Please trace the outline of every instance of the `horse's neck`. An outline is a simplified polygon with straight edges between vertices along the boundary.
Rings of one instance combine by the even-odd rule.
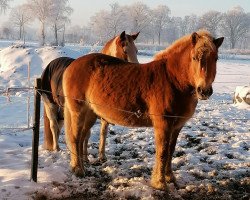
[[[116,37],[112,39],[108,42],[106,44],[103,48],[101,52],[101,53],[112,56],[117,57],[117,47],[116,43],[117,37]]]
[[[166,66],[168,74],[169,72],[169,77],[174,85],[180,90],[185,91],[190,90],[190,86],[192,85],[192,77],[190,77],[189,72],[189,67],[191,60],[189,52],[188,47],[187,47],[180,50],[179,48],[177,53],[177,51],[172,51],[174,52],[169,51],[165,58],[167,58],[167,64]]]

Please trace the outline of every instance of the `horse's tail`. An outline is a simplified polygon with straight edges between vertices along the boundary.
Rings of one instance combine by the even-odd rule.
[[[43,145],[44,149],[52,151],[53,149],[53,136],[50,126],[50,121],[47,115],[45,107],[44,108],[44,143]]]
[[[69,149],[71,150],[70,139],[70,137],[72,137],[70,133],[71,133],[72,128],[71,127],[71,115],[67,105],[67,101],[65,101],[64,108],[64,121],[65,131],[65,135],[66,143]]]

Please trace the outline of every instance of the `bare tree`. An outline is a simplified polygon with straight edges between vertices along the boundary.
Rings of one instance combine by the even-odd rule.
[[[207,30],[211,33],[212,33],[212,35],[216,36],[216,34],[220,25],[220,23],[222,19],[222,14],[220,12],[216,11],[210,11],[205,13],[200,17],[199,24],[200,28],[203,28]]]
[[[150,11],[149,7],[141,2],[137,2],[129,6],[125,7],[125,9],[123,9],[128,11],[128,17],[130,20],[132,26],[131,31],[134,32],[143,31],[149,24],[152,19],[152,18],[150,15]]]
[[[118,3],[112,3],[114,4],[110,4],[111,10],[110,15],[107,22],[109,28],[111,32],[110,34],[113,38],[114,37],[123,30],[126,25],[126,20],[124,10],[120,7]]]
[[[28,0],[28,4],[30,9],[34,16],[38,19],[41,24],[41,45],[44,46],[45,44],[45,39],[46,35],[45,31],[46,25],[47,20],[51,17],[52,13],[53,4],[53,0]]]
[[[1,32],[0,37],[7,39],[11,39],[15,38],[13,36],[13,32],[12,28],[9,23],[4,23],[1,27],[0,34]]]
[[[170,20],[169,13],[170,15],[170,10],[167,6],[163,5],[159,5],[156,9],[153,10],[154,16],[154,22],[153,22],[155,25],[155,31],[158,37],[158,43],[160,46],[161,42],[161,35],[164,28],[166,28],[167,24]]]
[[[239,6],[237,6],[230,10],[226,13],[223,16],[223,18],[221,26],[221,30],[226,37],[227,37],[230,44],[229,44],[231,49],[235,48],[237,43],[246,38],[249,31],[250,23],[250,19],[249,15],[244,12],[243,8],[242,8]]]
[[[10,13],[10,17],[9,19],[13,25],[13,26],[18,28],[19,30],[19,40],[23,39],[23,40],[25,44],[25,25],[32,21],[32,17],[30,12],[29,11],[28,6],[25,4],[21,5],[20,5],[13,8],[12,9]]]
[[[182,35],[184,35],[189,34],[197,30],[198,28],[198,21],[199,21],[197,16],[193,14],[192,15],[186,16],[183,18],[181,27],[181,31]]]
[[[106,23],[109,18],[110,14],[109,12],[105,10],[102,10],[98,12],[93,16],[91,18],[91,27],[93,31],[93,32],[97,37],[101,43],[103,43],[108,40],[109,37],[110,39],[110,32],[109,28]]]
[[[73,25],[75,26],[71,26],[67,31],[65,35],[67,43],[68,42],[80,42],[81,38],[82,28],[78,25]]]
[[[105,42],[109,39],[117,35],[124,30],[125,30],[127,22],[126,17],[124,10],[120,7],[118,3],[115,3],[110,5],[111,9],[110,11],[102,10],[96,13],[91,19],[92,30],[94,31],[94,32],[98,37],[101,43]]]
[[[69,17],[73,11],[73,10],[68,4],[69,1],[67,0],[54,0],[53,3],[51,15],[49,20],[52,26],[54,34],[55,40],[54,45],[58,46],[58,31],[61,30],[63,31],[63,35],[64,35],[65,29],[65,24],[70,21],[69,18]],[[62,44],[64,44],[64,41],[62,41]]]
[[[167,39],[168,43],[171,43],[177,39],[181,37],[181,31],[180,27],[182,22],[182,18],[178,17],[172,17],[169,22],[167,27],[166,28],[166,41]]]
[[[0,14],[5,13],[5,12],[9,7],[9,2],[13,0],[0,0]]]

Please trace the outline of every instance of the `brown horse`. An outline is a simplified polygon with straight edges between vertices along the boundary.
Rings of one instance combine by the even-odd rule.
[[[134,43],[139,34],[139,32],[131,35],[125,34],[125,30],[120,34],[121,35],[114,38],[107,42],[107,43],[103,48],[101,52],[101,53],[115,57],[119,58],[132,63],[138,63],[137,54],[137,49]],[[103,163],[106,159],[105,152],[105,146],[108,129],[108,122],[102,118],[101,119],[100,139],[99,146],[99,151],[98,160]],[[84,155],[83,160],[87,162],[88,162],[88,157],[87,146],[90,135],[90,130],[84,141],[84,147],[83,153]]]
[[[65,70],[70,64],[74,59],[66,57],[57,58],[50,62],[43,72],[41,77],[42,85],[42,96],[44,103],[44,148],[48,150],[59,150],[58,140],[60,131],[63,124],[63,108],[64,100],[62,90],[62,76]],[[102,49],[102,53],[123,59],[130,62],[134,62],[138,63],[137,56],[137,49],[133,41],[138,37],[139,33],[131,35],[127,34],[123,31],[119,36],[117,36],[109,41],[107,43]],[[104,160],[105,156],[104,152],[105,148],[105,142],[107,131],[108,124],[102,119],[102,128],[100,133],[101,137],[100,144],[100,160]],[[85,141],[84,150],[84,157],[87,161],[87,148],[88,136]]]
[[[208,32],[202,31],[198,31],[184,37],[173,43],[169,48],[157,55],[155,61],[145,64],[139,64],[127,63],[120,59],[97,53],[86,55],[72,62],[63,75],[63,90],[65,97],[64,113],[66,133],[66,140],[71,152],[71,160],[70,164],[74,173],[79,176],[84,175],[84,167],[82,163],[82,144],[88,132],[95,122],[98,115],[110,123],[133,127],[149,127],[153,126],[155,138],[156,157],[151,179],[151,184],[154,188],[161,189],[166,189],[166,179],[169,181],[174,181],[174,176],[171,167],[171,162],[178,135],[187,120],[192,117],[199,99],[204,100],[208,99],[212,93],[212,84],[215,78],[216,72],[216,63],[218,56],[218,49],[222,43],[224,38],[215,39]]]

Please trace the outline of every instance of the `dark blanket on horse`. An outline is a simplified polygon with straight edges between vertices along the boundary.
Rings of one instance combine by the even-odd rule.
[[[41,85],[42,93],[46,95],[51,103],[63,106],[64,100],[63,96],[62,83],[63,74],[65,70],[75,59],[67,57],[61,57],[55,59],[49,63],[43,72],[41,78]]]

